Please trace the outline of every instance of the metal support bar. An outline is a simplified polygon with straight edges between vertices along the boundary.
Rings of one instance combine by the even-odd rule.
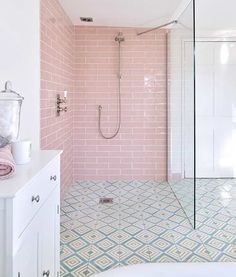
[[[179,22],[177,20],[173,20],[173,21],[167,23],[151,29],[149,29],[145,31],[138,33],[137,32],[137,36],[150,32],[157,30],[170,25],[172,24],[176,24]]]

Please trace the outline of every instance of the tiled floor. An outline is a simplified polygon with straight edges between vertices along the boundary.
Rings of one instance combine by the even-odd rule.
[[[170,181],[169,183],[172,189],[182,208],[189,220],[193,227],[194,225],[194,179],[189,179],[191,178],[187,179],[184,179],[176,181]]]
[[[122,182],[111,183],[107,182],[79,182],[73,185],[70,191],[65,198],[62,206],[61,225],[61,276],[90,276],[96,273],[120,266],[139,263],[156,262],[179,262],[236,261],[236,220],[234,212],[236,216],[236,180],[199,180],[198,185],[198,230],[194,231],[168,183],[144,182],[135,181],[130,183]],[[99,204],[99,197],[114,197],[114,204]]]

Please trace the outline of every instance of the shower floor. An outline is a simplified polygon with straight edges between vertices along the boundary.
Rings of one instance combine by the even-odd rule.
[[[199,226],[197,230],[193,230],[186,216],[168,183],[149,182],[76,182],[64,199],[61,209],[61,276],[91,276],[97,273],[121,266],[143,263],[176,262],[209,262],[213,261],[230,262],[236,261],[236,219],[231,212],[227,213],[223,202],[218,202],[220,195],[218,189],[214,190],[214,184],[218,188],[220,183],[212,182],[208,191],[203,179],[202,188],[199,192],[201,200],[208,204],[203,207],[199,206]],[[102,204],[98,201],[104,197],[113,198],[113,204]],[[234,209],[236,214],[236,206],[230,202],[229,208]],[[228,188],[233,188],[234,183],[227,183]],[[218,200],[214,202],[215,196]],[[231,197],[236,196],[231,193]]]

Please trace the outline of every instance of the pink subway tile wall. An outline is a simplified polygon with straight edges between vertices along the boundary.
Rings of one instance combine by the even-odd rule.
[[[73,68],[73,63],[74,59],[73,54],[73,33],[74,27],[57,0],[41,0],[41,149],[62,149],[63,151],[61,162],[61,181],[62,185],[61,190],[63,196],[73,181],[72,162],[72,122],[73,114],[71,108],[72,99],[74,87]],[[56,116],[56,96],[59,92],[63,98],[63,90],[68,90],[68,103],[69,111],[63,114],[59,117]]]
[[[76,26],[74,35],[75,43],[75,80],[76,90],[73,103],[73,180],[166,180],[167,154],[167,115],[166,70],[166,34],[164,30],[137,37],[135,28],[104,28],[82,27]],[[125,37],[125,41],[121,46],[121,68],[122,120],[120,134],[114,140],[106,140],[101,137],[98,131],[98,105],[102,105],[102,128],[105,135],[110,135],[114,132],[117,121],[118,63],[118,45],[114,38],[121,31]]]
[[[112,28],[74,27],[57,0],[41,0],[41,143],[42,149],[63,149],[62,162],[62,196],[66,191],[73,180],[166,180],[167,147],[166,142],[166,120],[166,35],[165,30],[137,37],[135,28]],[[102,130],[107,135],[111,135],[115,130],[117,121],[118,65],[118,44],[113,40],[119,31],[123,32],[125,40],[121,47],[121,66],[122,76],[121,83],[122,105],[122,120],[120,134],[114,140],[106,140],[101,137],[98,131],[98,105],[102,105]],[[68,112],[56,118],[55,102],[57,93],[63,94],[64,89],[69,91]]]

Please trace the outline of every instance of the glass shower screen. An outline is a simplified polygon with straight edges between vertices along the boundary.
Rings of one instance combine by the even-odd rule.
[[[196,183],[195,176],[195,54],[195,4],[192,0],[191,2],[178,19],[178,23],[169,31],[168,36],[168,180],[178,200],[191,224],[195,227],[195,219],[196,215],[195,210],[195,187]]]

